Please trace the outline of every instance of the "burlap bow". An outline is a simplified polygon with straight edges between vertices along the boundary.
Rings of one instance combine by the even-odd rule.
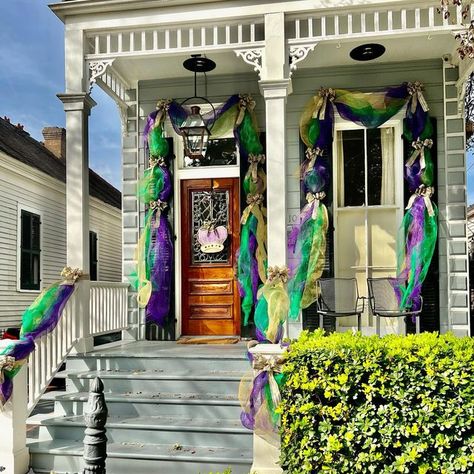
[[[268,267],[267,274],[268,275],[267,279],[267,283],[275,284],[280,282],[283,283],[287,283],[287,282],[289,278],[289,270],[286,266],[278,267],[280,266],[276,266],[272,267]]]
[[[411,209],[417,197],[423,197],[427,211],[430,216],[434,216],[435,212],[431,201],[431,197],[434,193],[434,187],[422,185],[418,187],[414,193],[410,198],[406,207],[406,210]]]
[[[159,227],[160,223],[160,219],[161,214],[168,206],[167,202],[163,201],[159,200],[149,202],[149,208],[152,212],[156,212],[155,222],[154,225],[155,227]]]
[[[78,268],[74,269],[68,266],[65,266],[61,272],[61,277],[65,278],[62,284],[74,285],[79,279],[84,279],[88,277],[88,275],[84,274],[83,271]]]
[[[257,353],[253,357],[252,367],[257,373],[255,376],[256,379],[261,373],[267,372],[268,376],[268,381],[273,404],[275,408],[281,403],[281,396],[279,386],[275,379],[274,374],[282,373],[282,367],[285,359],[279,356],[278,357],[262,355]]]
[[[422,140],[418,139],[417,141],[412,142],[412,147],[415,149],[409,159],[405,165],[407,167],[411,167],[415,162],[419,155],[420,157],[420,169],[422,170],[426,168],[425,156],[424,151],[425,147],[430,148],[433,146],[433,140],[429,139]]]
[[[305,154],[306,158],[301,167],[301,178],[302,180],[305,174],[313,169],[318,156],[322,156],[323,152],[323,150],[318,147],[314,148],[307,148]]]
[[[335,90],[331,88],[325,88],[321,87],[318,92],[317,96],[314,96],[315,108],[312,115],[312,118],[317,118],[321,120],[325,119],[327,104],[328,106],[328,101],[332,102],[335,98]]]
[[[407,85],[407,89],[410,96],[409,100],[411,113],[415,114],[418,102],[422,108],[424,112],[428,112],[429,108],[423,94],[424,86],[419,80],[414,82],[409,82]]]
[[[324,199],[326,197],[326,193],[323,191],[315,193],[307,192],[306,197],[307,202],[309,205],[313,204],[312,219],[316,219],[318,210],[318,208],[320,205],[320,201]]]
[[[149,168],[152,168],[156,166],[163,167],[167,166],[166,165],[166,163],[165,158],[160,156],[161,157],[150,157],[149,162]]]
[[[167,113],[171,102],[171,100],[167,99],[161,99],[157,102],[156,109],[158,112],[155,118],[154,127],[155,127],[161,124],[166,118]]]
[[[236,127],[240,125],[242,122],[244,118],[246,110],[247,111],[251,112],[255,109],[256,103],[252,96],[248,94],[244,94],[246,95],[240,95],[239,106],[239,114],[236,121]]]
[[[16,360],[14,357],[5,355],[0,355],[0,383],[1,385],[4,381],[4,371],[9,371],[13,370]]]
[[[247,205],[242,214],[241,223],[242,224],[244,225],[247,221],[247,220],[251,213],[254,206],[261,206],[263,202],[263,195],[258,193],[254,194],[248,194],[246,199]]]
[[[257,155],[251,154],[250,153],[248,157],[249,167],[248,172],[251,176],[254,183],[257,183],[258,177],[258,166],[259,164],[263,164],[265,161],[265,155],[261,154]]]

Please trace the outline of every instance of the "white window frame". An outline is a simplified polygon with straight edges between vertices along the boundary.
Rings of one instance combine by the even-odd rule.
[[[17,292],[37,294],[41,293],[44,286],[43,283],[43,255],[44,251],[43,238],[43,231],[44,217],[43,212],[38,209],[18,202],[17,207],[17,261],[16,270]],[[21,218],[22,210],[34,214],[39,215],[40,219],[40,284],[38,290],[22,289],[21,286]]]
[[[386,128],[394,128],[394,135],[395,199],[395,204],[391,205],[367,205],[367,140],[365,140],[365,155],[364,159],[365,173],[365,204],[361,206],[350,206],[338,207],[337,193],[339,180],[337,163],[339,158],[338,153],[337,133],[341,131],[350,130],[366,130],[368,128],[344,119],[337,113],[335,113],[335,119],[332,160],[333,208],[333,218],[336,219],[336,213],[364,212],[365,239],[367,244],[369,240],[369,209],[376,209],[385,210],[396,209],[397,218],[396,227],[398,230],[402,221],[405,207],[404,200],[404,144],[402,135],[403,131],[403,120],[405,116],[405,109],[403,108],[398,114],[377,128],[381,129]],[[356,271],[365,270],[367,280],[369,270],[384,270],[396,272],[396,267],[378,267],[369,265],[369,252],[366,250],[366,260],[364,266],[355,266],[350,268]],[[336,235],[337,229],[334,225],[334,277],[338,277],[339,262],[338,241]],[[369,317],[369,326],[372,327],[373,323]],[[338,328],[338,321],[336,318],[336,331]],[[363,289],[359,288],[360,293],[364,294]]]

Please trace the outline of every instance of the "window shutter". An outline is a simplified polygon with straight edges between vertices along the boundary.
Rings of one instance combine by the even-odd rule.
[[[41,251],[41,221],[39,215],[23,210],[21,210],[20,221],[20,237],[20,288],[26,290],[39,290],[41,285],[40,275],[41,273],[41,261],[40,257]]]

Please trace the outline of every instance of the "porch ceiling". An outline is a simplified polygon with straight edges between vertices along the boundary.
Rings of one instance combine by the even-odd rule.
[[[353,48],[365,42],[377,42],[383,44],[386,49],[385,54],[378,59],[370,62],[370,64],[410,61],[439,58],[454,51],[457,43],[451,33],[431,36],[427,35],[378,39],[369,38],[365,41],[360,39],[341,42],[326,41],[318,44],[305,60],[298,63],[298,69],[319,68],[361,64],[351,59],[349,53]],[[189,55],[180,53],[173,55],[120,57],[115,60],[114,67],[129,84],[134,84],[138,81],[166,79],[191,78],[191,73],[183,68],[182,63]],[[209,74],[214,76],[252,72],[252,68],[241,59],[237,57],[233,51],[209,51],[207,55],[216,62],[216,69]],[[204,49],[201,53],[206,54]]]

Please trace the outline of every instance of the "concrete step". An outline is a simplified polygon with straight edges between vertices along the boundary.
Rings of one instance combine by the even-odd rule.
[[[209,370],[216,370],[245,371],[249,369],[249,365],[246,355],[246,347],[245,343],[230,345],[178,345],[173,342],[161,342],[159,346],[155,343],[147,341],[102,350],[97,349],[93,352],[85,354],[76,354],[68,357],[67,366],[68,370],[77,370],[81,371],[94,370],[148,370],[161,369],[167,372],[189,372],[200,370],[205,367]]]
[[[99,358],[94,357],[88,354],[84,356],[70,356],[67,361],[67,370],[74,370],[82,371],[95,370],[150,370],[161,369],[167,373],[178,371],[190,371],[200,370],[204,366],[210,370],[219,370],[242,371],[249,370],[250,365],[243,352],[241,356],[235,357],[228,357],[223,355],[220,359],[209,357],[200,357],[194,358],[187,356],[176,357],[162,356],[159,357],[155,356],[146,357],[140,356],[112,356],[104,355]]]
[[[192,416],[197,418],[234,419],[239,419],[241,409],[237,394],[227,395],[207,393],[142,393],[126,392],[122,393],[105,393],[109,416],[142,416],[165,415]],[[49,392],[43,396],[43,400],[51,400],[55,405],[55,414],[60,415],[82,415],[89,395],[87,392],[75,392],[71,393],[57,392]]]
[[[242,427],[239,419],[230,420],[208,419],[201,419],[193,417],[171,416],[162,415],[158,416],[138,417],[112,416],[108,418],[106,426],[108,440],[112,443],[126,443],[132,440],[139,443],[164,444],[176,444],[200,447],[210,447],[237,448],[249,451],[252,447],[252,432]],[[39,440],[67,439],[81,441],[84,437],[85,424],[83,416],[54,417],[39,415],[29,419],[28,424],[39,426]]]
[[[237,394],[240,381],[245,372],[240,372],[219,370],[194,372],[184,372],[166,373],[160,369],[154,370],[122,370],[77,372],[65,371],[67,382],[66,386],[68,392],[80,392],[89,391],[90,381],[99,376],[104,384],[104,392],[109,393],[121,393],[125,392],[140,393],[154,393],[158,394],[162,392],[171,393],[204,393],[211,392],[216,394],[233,395]]]
[[[233,474],[246,474],[250,471],[252,455],[251,451],[232,448],[197,447],[166,444],[154,444],[134,442],[125,443],[108,443],[107,471],[114,474],[154,474],[159,473],[194,474],[206,474],[231,468]],[[83,467],[82,455],[83,451],[82,442],[60,439],[52,441],[29,444],[33,468],[40,472],[48,472],[52,470],[65,473],[73,473],[80,472]]]

